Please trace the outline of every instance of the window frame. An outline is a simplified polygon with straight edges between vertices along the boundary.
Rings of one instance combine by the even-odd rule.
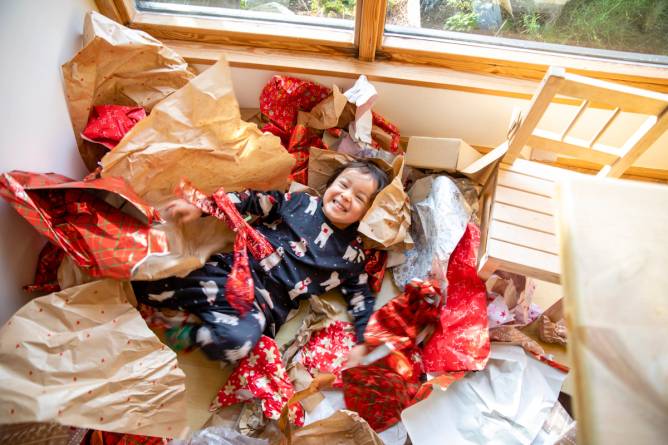
[[[543,77],[548,67],[556,64],[575,73],[666,93],[668,89],[668,66],[657,64],[592,57],[587,55],[567,54],[524,48],[508,47],[465,41],[448,41],[416,36],[385,35],[385,19],[387,11],[387,0],[358,0],[352,40],[349,31],[317,28],[318,37],[313,37],[313,27],[263,22],[261,27],[251,22],[229,19],[182,16],[137,11],[132,0],[95,0],[100,12],[129,27],[145,31],[159,39],[200,44],[217,44],[257,48],[296,51],[305,56],[316,57],[340,56],[366,62],[375,62],[378,69],[393,63],[446,69],[490,77],[489,90],[495,90],[493,85],[494,77],[499,77],[538,81]]]

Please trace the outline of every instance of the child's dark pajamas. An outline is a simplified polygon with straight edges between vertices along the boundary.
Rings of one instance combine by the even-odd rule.
[[[289,312],[299,306],[299,300],[324,293],[339,286],[349,305],[349,311],[354,321],[358,341],[362,343],[364,330],[373,310],[374,298],[369,288],[364,270],[365,259],[356,224],[340,230],[325,218],[319,198],[304,193],[254,192],[229,193],[239,212],[260,216],[262,222],[254,225],[276,249],[276,255],[259,262],[250,255],[250,265],[255,287],[255,307],[243,318],[227,303],[224,293],[225,284],[232,265],[232,254],[216,254],[201,268],[182,278],[175,277],[151,282],[132,282],[139,302],[156,307],[164,307],[182,310],[196,314],[202,319],[203,325],[195,333],[195,341],[209,357],[233,362],[246,355],[259,339],[263,331],[272,336],[285,321]]]

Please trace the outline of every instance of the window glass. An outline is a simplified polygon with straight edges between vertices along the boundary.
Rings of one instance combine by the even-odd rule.
[[[484,44],[496,44],[534,49],[543,49],[561,52],[662,63],[668,62],[668,0],[389,0],[386,22],[386,34],[410,35],[430,38],[473,41]]]
[[[321,26],[344,29],[353,29],[356,6],[356,0],[135,0],[137,10],[148,12],[161,12],[192,15],[208,16],[302,24]]]

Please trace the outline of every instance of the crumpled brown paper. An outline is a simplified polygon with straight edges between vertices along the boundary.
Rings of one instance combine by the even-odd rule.
[[[156,105],[150,115],[138,123],[115,148],[102,159],[102,176],[121,176],[129,182],[136,192],[154,206],[159,206],[174,197],[174,189],[184,177],[190,180],[194,186],[207,194],[212,193],[221,186],[230,191],[250,188],[259,190],[284,189],[287,184],[287,178],[295,161],[282,146],[278,137],[260,131],[255,124],[250,124],[241,120],[239,106],[234,94],[230,71],[226,61],[222,59],[185,86]]]
[[[313,378],[304,365],[300,362],[292,362],[287,368],[288,375],[295,388],[295,391],[301,391],[308,388],[314,380]],[[307,397],[300,402],[305,410],[310,413],[316,408],[318,404],[324,400],[324,397],[321,392],[315,392],[315,393]]]
[[[554,343],[562,345],[566,345],[567,341],[567,330],[565,322],[563,318],[555,322],[551,321],[549,317],[542,315],[539,319],[539,327],[538,332],[541,340],[548,343]]]
[[[310,339],[313,332],[324,328],[334,321],[339,312],[331,303],[317,296],[311,296],[308,301],[310,310],[301,322],[299,327],[294,335],[293,340],[285,344],[281,348],[281,354],[284,365],[288,366],[294,357]]]
[[[88,169],[94,170],[99,159],[107,150],[103,147],[81,140],[81,134],[87,122],[91,108],[95,105],[111,104],[131,106],[142,106],[149,112],[156,103],[183,86],[195,76],[188,70],[187,63],[174,51],[166,47],[159,41],[144,32],[127,28],[92,10],[86,16],[84,22],[84,48],[62,67],[65,91],[71,120],[80,153]]]
[[[341,410],[327,418],[313,423],[292,432],[291,443],[294,445],[321,445],[326,444],[349,445],[383,445],[382,441],[378,436],[371,428],[366,421],[353,411]]]
[[[87,432],[87,429],[74,428],[54,423],[18,423],[0,425],[0,443],[5,444],[38,445],[80,445]]]
[[[398,156],[391,166],[381,160],[373,159],[375,163],[389,174],[391,183],[378,193],[366,214],[360,222],[358,231],[366,237],[364,244],[366,248],[405,248],[412,247],[413,242],[408,231],[411,221],[410,204],[402,183],[402,176],[404,161],[403,156]],[[308,186],[323,194],[327,181],[337,168],[354,160],[352,156],[328,150],[323,150],[312,147],[310,151],[308,179]]]
[[[175,353],[163,345],[128,301],[133,298],[129,283],[112,280],[100,280],[32,300],[18,311],[0,330],[0,423],[34,422],[55,422],[65,425],[136,434],[162,436],[181,436],[186,428],[185,375],[178,366]]]
[[[335,84],[332,89],[332,94],[318,104],[309,112],[300,111],[298,114],[298,124],[315,129],[324,130],[335,127],[337,127],[341,114],[348,103],[348,99],[343,94]]]
[[[490,340],[494,342],[501,342],[521,346],[525,351],[539,355],[545,355],[545,352],[539,344],[528,336],[516,328],[511,326],[498,326],[489,329]]]

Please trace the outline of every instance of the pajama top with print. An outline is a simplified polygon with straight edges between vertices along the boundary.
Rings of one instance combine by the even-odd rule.
[[[368,276],[364,271],[365,257],[356,223],[344,229],[337,228],[323,214],[321,198],[304,193],[256,192],[246,191],[229,194],[241,214],[247,213],[262,218],[255,228],[265,236],[277,251],[274,257],[258,262],[250,255],[250,263],[255,284],[256,299],[267,317],[269,323],[275,323],[277,329],[284,322],[290,310],[298,307],[299,301],[313,295],[318,295],[340,286],[341,291],[349,306],[349,312],[353,319],[358,341],[362,343],[364,330],[373,310],[374,298],[367,283]],[[281,256],[275,265],[271,261]]]

